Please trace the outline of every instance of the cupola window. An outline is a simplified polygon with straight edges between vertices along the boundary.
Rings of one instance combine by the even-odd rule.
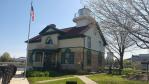
[[[81,9],[80,8],[79,13],[80,16],[83,15],[83,10]]]

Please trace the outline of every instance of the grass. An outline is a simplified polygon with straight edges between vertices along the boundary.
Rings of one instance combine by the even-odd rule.
[[[65,76],[55,77],[29,77],[27,78],[30,84],[34,84],[38,81],[49,80],[55,79],[68,77],[72,77],[72,75],[63,75]]]
[[[27,78],[29,82],[29,84],[36,84],[37,81],[48,80],[53,79],[50,77],[29,77]]]
[[[27,78],[30,84],[38,84],[35,82],[39,81],[48,80],[57,79],[61,78],[72,77],[72,75],[64,75],[66,76],[56,77],[29,77]],[[69,81],[67,80],[72,81],[77,81],[77,84],[84,84],[80,79],[76,78],[70,78],[68,79],[60,80],[52,82],[42,83],[39,84],[66,84],[66,81]]]
[[[137,81],[129,80],[125,79],[120,76],[114,75],[100,74],[97,74],[89,76],[88,77],[99,84],[149,84],[149,83],[148,83],[145,81]]]
[[[67,79],[56,81],[44,83],[41,84],[66,84],[66,81],[77,81],[77,84],[86,84],[83,82],[78,78],[71,78]]]

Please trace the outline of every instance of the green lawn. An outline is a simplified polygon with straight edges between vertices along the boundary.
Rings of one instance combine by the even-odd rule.
[[[62,78],[71,77],[73,76],[71,76],[67,75],[69,76],[56,77],[28,77],[28,80],[30,84],[38,84],[36,82],[38,81],[49,80]],[[44,83],[39,83],[42,84],[66,84],[66,81],[69,81],[67,80],[72,81],[77,81],[77,84],[85,84],[78,78],[67,78],[69,79],[59,80],[57,81]]]
[[[134,81],[125,79],[120,76],[115,75],[113,76],[114,75],[100,74],[97,74],[89,76],[88,77],[93,80],[99,84],[149,84],[149,83],[148,83],[145,81]]]
[[[70,79],[61,80],[52,82],[42,83],[43,84],[66,84],[66,81],[77,81],[77,84],[86,84],[84,83],[78,78],[68,78]]]

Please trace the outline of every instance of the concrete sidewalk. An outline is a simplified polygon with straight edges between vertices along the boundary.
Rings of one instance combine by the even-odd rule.
[[[85,76],[75,76],[82,80],[85,84],[98,84],[87,77]]]
[[[76,77],[83,81],[85,84],[97,84],[97,83],[93,81],[84,75],[85,76],[77,76],[77,75],[73,77],[60,78],[48,80],[40,81],[36,82],[39,83],[45,83],[55,81],[67,79],[74,78]]]
[[[26,77],[25,79],[22,74],[23,71],[17,71],[15,76],[11,79],[10,84],[29,84],[29,83]]]

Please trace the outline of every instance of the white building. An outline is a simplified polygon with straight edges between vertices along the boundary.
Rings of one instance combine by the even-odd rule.
[[[97,71],[99,67],[103,66],[104,56],[105,48],[106,44],[107,44],[103,35],[101,31],[99,26],[93,17],[90,15],[91,11],[87,8],[83,8],[78,11],[79,15],[72,20],[76,23],[76,26],[62,29],[56,28],[56,25],[52,24],[45,27],[38,35],[34,37],[29,40],[28,61],[28,67],[35,68],[41,68],[43,69],[60,67],[60,69],[81,70]]]

